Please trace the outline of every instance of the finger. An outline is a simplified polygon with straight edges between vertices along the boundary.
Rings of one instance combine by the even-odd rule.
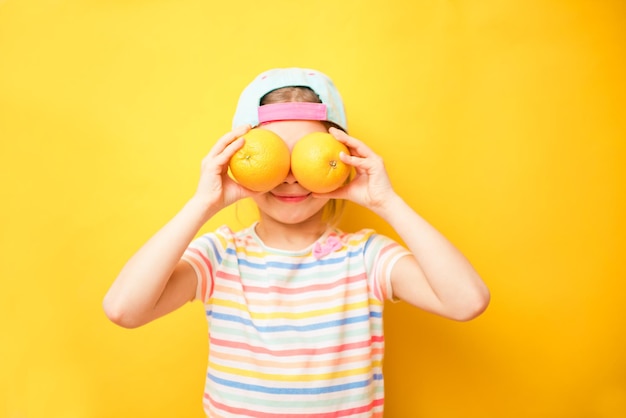
[[[230,144],[242,136],[250,130],[250,125],[244,125],[236,128],[222,136],[215,144],[210,151],[208,155],[215,156],[224,152],[225,148]]]
[[[312,197],[316,198],[337,199],[343,200],[348,198],[348,196],[346,192],[346,186],[343,186],[333,191],[325,193],[312,193]]]
[[[230,160],[231,157],[241,148],[242,148],[245,143],[245,138],[243,137],[239,137],[227,145],[223,151],[218,157],[223,159]]]
[[[220,154],[215,154],[216,150],[213,150],[203,158],[201,166],[203,171],[210,171],[219,174],[225,174],[228,170],[230,162],[233,157],[237,152],[240,149],[244,146],[246,140],[242,137],[239,137],[225,147]]]
[[[234,201],[241,199],[251,197],[262,194],[261,192],[254,191],[243,186],[228,176],[225,176],[224,180],[224,186],[226,190],[232,190],[232,194],[235,196]]]
[[[365,157],[370,156],[375,154],[365,143],[349,135],[343,131],[336,128],[330,128],[329,131],[337,140],[345,145],[349,148],[351,154]]]
[[[364,157],[356,155],[351,155],[341,152],[340,157],[341,161],[348,165],[355,167],[358,170],[363,169],[367,169],[370,164],[368,164],[368,159]]]
[[[239,137],[243,135],[252,129],[252,127],[248,124],[244,125],[242,125],[237,127],[231,131],[236,137]]]

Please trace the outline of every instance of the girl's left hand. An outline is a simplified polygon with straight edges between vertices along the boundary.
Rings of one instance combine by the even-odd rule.
[[[323,197],[349,200],[375,211],[380,208],[395,195],[382,158],[375,153],[361,141],[336,128],[330,128],[329,132],[339,141],[348,147],[350,155],[341,154],[340,157],[343,162],[355,168],[356,175],[348,184],[330,193],[323,194]]]

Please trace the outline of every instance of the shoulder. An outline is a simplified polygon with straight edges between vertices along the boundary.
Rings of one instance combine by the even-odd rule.
[[[235,244],[242,242],[246,242],[253,238],[251,231],[253,227],[248,227],[241,230],[233,230],[229,225],[223,225],[214,230],[203,234],[196,239],[198,240],[211,241],[216,243],[220,243],[222,247],[227,247],[231,244]]]
[[[365,259],[366,263],[372,268],[377,264],[382,262],[384,265],[388,262],[394,263],[399,258],[410,253],[403,245],[402,245],[395,240],[372,229],[363,229],[354,233],[343,234],[341,239],[348,251],[354,254],[359,254]]]
[[[249,232],[250,228],[246,228],[237,232],[227,225],[223,225],[212,231],[207,232],[199,236],[190,243],[187,252],[195,252],[217,258],[218,262],[229,253],[234,253],[236,248],[246,247],[253,239]]]
[[[358,231],[349,233],[336,230],[331,233],[328,239],[338,239],[341,243],[342,250],[348,253],[351,258],[362,258],[366,260],[366,263],[371,264],[378,260],[387,256],[391,252],[406,252],[403,246],[391,238],[378,233],[372,229],[362,229]]]
[[[340,230],[336,229],[330,234],[337,237],[345,246],[350,247],[354,247],[365,246],[372,236],[377,235],[375,230],[371,229],[362,229],[358,231],[354,232],[344,232]]]
[[[348,233],[337,231],[337,235],[344,245],[352,248],[359,247],[364,250],[377,252],[390,245],[399,245],[395,240],[379,233],[373,229],[362,229],[356,232]]]

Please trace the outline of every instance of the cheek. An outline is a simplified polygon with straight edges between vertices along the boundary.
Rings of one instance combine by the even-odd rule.
[[[310,208],[316,213],[323,209],[326,205],[328,203],[329,199],[313,199]]]

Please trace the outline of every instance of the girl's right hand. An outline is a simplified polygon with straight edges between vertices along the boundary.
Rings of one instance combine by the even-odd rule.
[[[202,162],[200,180],[194,198],[202,202],[204,207],[218,211],[243,198],[252,196],[254,192],[236,183],[228,174],[228,168],[231,157],[243,146],[244,142],[242,136],[250,130],[250,125],[244,125],[236,128],[219,139],[209,152]]]

